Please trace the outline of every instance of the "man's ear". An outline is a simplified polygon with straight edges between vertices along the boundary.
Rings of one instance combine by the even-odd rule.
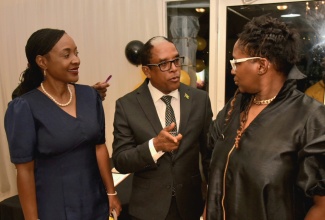
[[[142,66],[142,70],[143,72],[146,76],[146,77],[150,79],[151,78],[150,69],[148,66]]]
[[[38,55],[36,57],[36,62],[41,69],[46,70],[47,68],[46,62],[46,58],[44,56]]]

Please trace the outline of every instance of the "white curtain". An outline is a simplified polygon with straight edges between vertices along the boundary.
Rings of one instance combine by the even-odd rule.
[[[1,29],[0,40],[0,104],[0,136],[0,201],[17,193],[16,184],[16,173],[14,165],[10,162],[9,151],[4,129],[4,116],[8,103],[11,99],[11,94],[18,84],[20,73],[26,68],[27,62],[24,49],[28,38],[33,32],[41,28],[56,28],[65,30],[76,42],[81,57],[80,78],[78,83],[92,85],[100,81],[104,81],[109,74],[113,75],[108,90],[106,99],[103,103],[106,115],[106,143],[110,152],[113,138],[112,133],[113,129],[112,125],[116,99],[131,91],[139,85],[143,79],[140,67],[136,67],[127,61],[124,51],[127,43],[133,40],[139,40],[144,43],[151,37],[163,34],[162,1],[158,0],[0,0],[0,25]]]
[[[196,63],[197,41],[197,35],[200,28],[198,16],[193,16],[181,15],[179,16],[171,16],[170,28],[171,36],[172,34],[172,39],[178,50],[181,55],[185,57],[185,65],[181,68],[189,74],[190,78],[190,85],[196,88],[197,77],[196,76]]]

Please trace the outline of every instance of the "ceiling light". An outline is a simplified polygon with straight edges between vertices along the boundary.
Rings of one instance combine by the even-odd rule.
[[[281,17],[298,17],[302,15],[298,14],[291,14],[293,13],[289,14],[281,15]]]
[[[200,13],[204,13],[205,11],[205,9],[203,8],[196,8],[195,10]]]
[[[286,5],[278,5],[277,8],[279,10],[286,10],[288,6]]]

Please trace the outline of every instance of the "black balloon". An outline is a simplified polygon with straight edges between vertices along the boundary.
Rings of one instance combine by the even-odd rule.
[[[140,41],[138,40],[134,40],[132,41],[131,41],[126,45],[125,52],[126,57],[130,63],[134,64],[135,65],[139,65],[141,63],[140,58],[140,51],[144,44]]]

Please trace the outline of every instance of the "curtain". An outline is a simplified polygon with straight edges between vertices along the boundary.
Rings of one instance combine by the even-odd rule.
[[[0,25],[1,29],[0,42],[0,99],[1,103],[0,112],[0,136],[0,201],[17,193],[16,182],[16,171],[14,166],[10,161],[8,146],[4,128],[4,116],[8,103],[11,99],[11,94],[18,84],[20,75],[27,65],[27,60],[25,56],[25,45],[30,35],[35,31],[42,28],[56,28],[65,30],[74,40],[78,48],[81,61],[79,72],[80,79],[78,83],[92,85],[100,81],[104,81],[109,74],[113,75],[107,93],[106,99],[103,103],[106,117],[106,143],[111,155],[111,146],[113,139],[113,119],[115,107],[115,100],[136,88],[143,79],[141,69],[129,63],[125,56],[125,47],[131,40],[139,40],[144,43],[151,37],[163,34],[162,1],[142,0],[0,0]]]
[[[176,46],[181,56],[185,56],[185,65],[181,68],[189,74],[190,78],[190,85],[196,88],[197,77],[196,76],[196,63],[197,41],[197,35],[200,29],[199,20],[197,16],[179,15],[181,16],[171,16],[170,31],[172,36],[172,40]]]

